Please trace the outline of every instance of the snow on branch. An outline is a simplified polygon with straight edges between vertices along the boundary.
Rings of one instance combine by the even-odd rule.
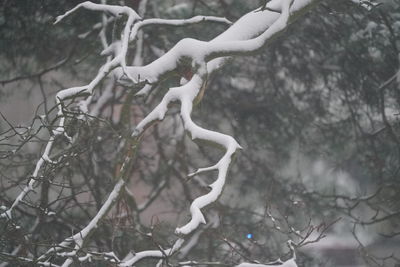
[[[256,52],[263,47],[277,35],[286,29],[286,27],[289,22],[289,14],[293,12],[292,19],[296,18],[297,13],[303,12],[317,2],[316,0],[298,0],[293,2],[292,0],[274,0],[269,2],[267,6],[275,9],[279,6],[280,13],[264,10],[263,12],[255,11],[248,13],[240,19],[230,28],[212,40],[208,42],[187,38],[180,41],[169,51],[163,56],[149,64],[144,66],[140,66],[128,67],[125,71],[118,67],[114,72],[118,80],[124,84],[129,84],[133,79],[127,79],[126,71],[129,77],[134,77],[140,82],[146,82],[152,84],[159,82],[163,77],[177,69],[179,65],[186,65],[192,68],[198,66],[197,62],[206,62],[208,71],[210,74],[221,65],[223,61],[221,58],[237,55],[245,55]],[[145,87],[137,93],[140,95],[149,93],[149,87]]]
[[[237,267],[296,267],[298,266],[295,261],[294,259],[290,259],[290,260],[283,262],[279,264],[264,264],[246,263],[242,263],[236,266]]]
[[[202,22],[216,22],[226,24],[231,26],[232,22],[225,18],[218,17],[212,16],[203,16],[199,15],[188,19],[166,19],[154,18],[146,19],[135,24],[135,25],[132,31],[130,39],[133,40],[136,36],[137,30],[141,29],[140,28],[152,25],[177,26],[184,26],[192,24],[196,24]]]
[[[131,16],[135,19],[140,19],[139,15],[132,9],[126,6],[119,6],[103,4],[96,4],[89,1],[88,1],[78,4],[78,5],[64,14],[57,17],[55,22],[54,24],[58,23],[59,22],[77,10],[81,8],[90,9],[88,10],[97,11],[102,11],[117,17],[122,15],[123,14],[127,14],[125,15]]]
[[[357,4],[362,7],[368,10],[369,11],[378,6],[382,4],[372,0],[349,0],[351,1],[356,4]]]
[[[291,240],[290,239],[287,243],[292,255],[291,258],[286,261],[283,261],[279,259],[273,262],[265,264],[253,263],[242,263],[234,267],[272,267],[276,266],[281,267],[298,267],[297,263],[296,262],[296,254],[293,241]]]

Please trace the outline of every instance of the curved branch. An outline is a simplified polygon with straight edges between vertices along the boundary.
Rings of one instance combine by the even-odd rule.
[[[187,38],[180,41],[169,51],[163,56],[145,66],[139,66],[127,67],[127,71],[131,77],[138,77],[138,81],[147,81],[151,83],[156,83],[169,73],[177,69],[179,65],[195,65],[194,62],[207,62],[209,73],[211,73],[218,68],[228,57],[236,55],[245,55],[256,52],[265,46],[279,34],[286,29],[289,22],[289,14],[294,13],[290,17],[292,21],[298,17],[302,13],[306,11],[319,1],[317,0],[286,0],[281,2],[280,0],[274,0],[268,3],[268,7],[272,7],[275,9],[278,4],[282,4],[281,13],[272,12],[267,10],[260,12],[250,12],[237,21],[233,26],[212,40],[208,42]],[[123,69],[117,68],[114,72],[118,80],[124,83],[130,83],[124,77],[124,73]],[[148,88],[143,91],[139,91],[139,94],[148,93]],[[192,50],[195,46],[195,51]]]

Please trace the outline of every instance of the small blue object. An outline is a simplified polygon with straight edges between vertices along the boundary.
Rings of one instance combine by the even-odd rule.
[[[249,233],[245,236],[249,239],[252,239],[253,238],[253,234]]]

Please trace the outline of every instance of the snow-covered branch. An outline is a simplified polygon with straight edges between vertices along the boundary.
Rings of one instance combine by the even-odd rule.
[[[187,38],[180,41],[170,50],[163,56],[147,65],[130,67],[126,69],[130,77],[136,78],[138,82],[154,84],[167,74],[177,69],[179,65],[184,65],[195,69],[199,65],[198,62],[206,62],[208,74],[219,68],[226,57],[237,55],[245,55],[256,52],[263,47],[278,34],[286,29],[289,19],[289,14],[294,13],[290,20],[294,20],[298,15],[319,1],[312,0],[282,1],[282,6],[280,6],[281,0],[273,0],[268,3],[268,7],[278,8],[282,13],[278,13],[267,10],[260,12],[256,10],[247,14],[241,18],[230,28],[209,42],[201,41]],[[116,68],[115,73],[118,80],[124,84],[129,84],[132,79],[126,79],[124,70],[120,68]],[[137,94],[147,94],[150,88],[146,86]],[[197,51],[192,51],[194,46]]]

